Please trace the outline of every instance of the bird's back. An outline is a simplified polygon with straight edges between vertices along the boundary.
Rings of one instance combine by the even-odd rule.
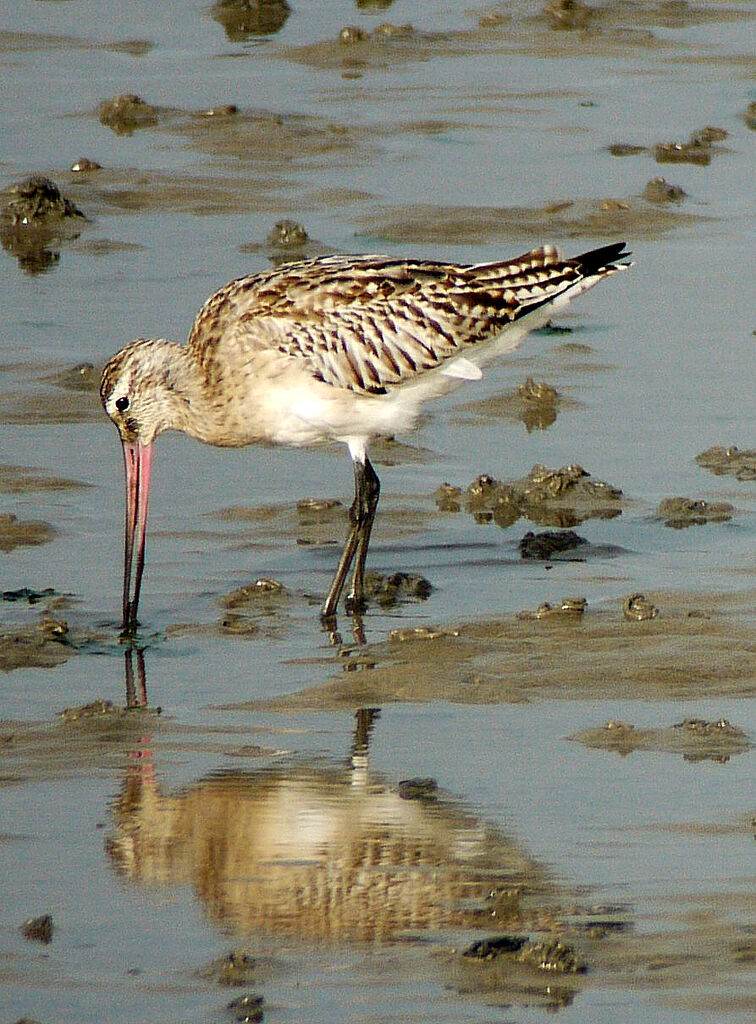
[[[609,274],[624,268],[622,244],[616,244],[565,260],[554,246],[545,246],[504,262],[461,265],[377,256],[334,256],[288,264],[271,271],[235,280],[211,297],[199,312],[189,337],[189,347],[209,372],[214,361],[264,360],[280,356],[298,363],[313,380],[364,395],[382,395],[414,383],[436,369],[452,378],[478,375],[469,368],[490,358],[485,342],[506,334],[508,350],[536,325],[531,315],[542,309],[541,323],[556,309]],[[511,329],[526,317],[532,321],[518,330]]]

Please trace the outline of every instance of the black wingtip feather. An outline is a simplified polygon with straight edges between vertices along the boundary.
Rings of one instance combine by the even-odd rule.
[[[619,263],[617,262],[628,258],[631,254],[630,250],[625,250],[625,241],[600,247],[582,254],[574,258],[574,262],[580,265],[585,276],[603,271],[612,266],[629,266],[629,263]]]

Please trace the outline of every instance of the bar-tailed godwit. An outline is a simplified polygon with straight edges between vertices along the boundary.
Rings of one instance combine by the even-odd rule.
[[[143,570],[153,443],[160,432],[173,428],[216,446],[242,446],[257,442],[302,446],[336,440],[347,444],[354,467],[355,491],[347,540],[321,612],[324,619],[334,616],[351,564],[355,564],[346,609],[357,612],[363,608],[365,560],[379,495],[379,481],[366,450],[375,435],[390,435],[413,427],[423,402],[466,381],[480,379],[483,364],[516,348],[527,333],[545,323],[570,300],[609,275],[630,266],[621,242],[565,260],[554,246],[543,246],[508,261],[461,265],[377,256],[332,256],[294,263],[233,281],[214,294],[198,312],[185,347],[166,340],[139,339],[128,344],[105,365],[100,386],[102,404],[120,433],[125,461],[126,509],[122,626],[127,633],[135,630]],[[133,594],[131,588],[135,544],[136,560]]]

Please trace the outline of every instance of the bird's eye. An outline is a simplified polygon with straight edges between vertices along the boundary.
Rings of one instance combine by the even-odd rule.
[[[129,408],[130,402],[128,396],[123,396],[116,399],[115,405],[118,410],[122,412]]]

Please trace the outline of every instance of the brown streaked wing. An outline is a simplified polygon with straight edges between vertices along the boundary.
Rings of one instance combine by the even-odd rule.
[[[228,329],[248,334],[250,350],[271,347],[302,360],[314,378],[339,387],[376,394],[446,362],[467,347],[493,336],[509,323],[576,283],[582,275],[578,261],[563,261],[554,247],[547,246],[507,261],[469,266],[378,257],[333,256],[292,264],[233,282],[211,298],[199,313],[188,340],[205,362]]]

